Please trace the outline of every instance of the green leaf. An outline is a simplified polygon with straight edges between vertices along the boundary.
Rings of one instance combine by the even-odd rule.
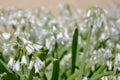
[[[29,75],[28,80],[33,80],[34,72],[34,67],[32,67],[32,69],[30,71]]]
[[[102,77],[105,76],[114,75],[115,73],[115,71],[107,71],[107,72],[100,74],[98,74],[90,79],[91,80],[98,80]]]
[[[102,61],[104,61],[104,58],[100,57],[98,58],[94,60],[93,60],[86,65],[85,70],[85,71],[89,71],[87,70],[92,67],[94,65]]]
[[[52,76],[51,80],[58,80],[59,78],[59,60],[58,59],[54,59],[53,64],[53,69]]]
[[[86,45],[84,47],[84,53],[82,58],[82,62],[80,68],[80,70],[78,78],[80,80],[82,80],[82,78],[85,68],[85,63],[86,57],[89,51],[90,43],[90,38],[92,29],[92,25],[88,30],[87,38]]]
[[[75,70],[76,60],[77,49],[78,43],[78,29],[76,28],[73,36],[72,45],[72,64],[71,73],[73,74]]]
[[[4,62],[0,59],[0,69],[4,71],[2,72],[6,72],[7,74],[7,78],[9,79],[13,79],[14,77],[15,80],[19,79],[18,78],[17,74],[15,74],[12,72],[13,71],[9,69]]]
[[[102,71],[103,73],[103,70],[108,66],[106,64],[102,66],[95,72],[94,73],[91,78],[92,78],[97,75],[101,73]]]
[[[0,65],[1,69],[5,71],[7,73],[11,73],[12,75],[12,72],[0,58]]]

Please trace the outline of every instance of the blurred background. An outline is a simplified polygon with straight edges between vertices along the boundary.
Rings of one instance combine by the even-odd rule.
[[[97,5],[103,7],[107,7],[112,3],[120,3],[120,0],[0,0],[0,6],[3,7],[9,7],[24,8],[35,8],[44,7],[49,10],[52,11],[53,14],[57,15],[58,13],[59,12],[57,7],[59,3],[62,3],[71,5],[73,9],[79,8],[83,11],[87,9],[87,8],[92,6],[95,5],[93,6]]]

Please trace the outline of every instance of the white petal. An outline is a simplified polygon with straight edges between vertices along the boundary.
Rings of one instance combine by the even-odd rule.
[[[42,46],[40,45],[35,44],[33,45],[36,50],[39,51],[40,48],[41,50]]]
[[[19,71],[20,69],[20,65],[19,61],[17,61],[14,66],[13,69],[14,70]]]
[[[32,43],[24,38],[22,38],[23,43],[25,44],[29,43],[30,44]]]
[[[34,63],[31,59],[28,69],[32,69],[32,68],[34,64]]]
[[[9,68],[13,68],[13,67],[15,63],[14,59],[11,57],[7,65]]]
[[[40,72],[39,71],[39,67],[37,63],[34,64],[35,72],[36,73]]]
[[[10,38],[10,34],[8,33],[2,33],[3,38],[7,40],[8,39]]]
[[[27,64],[27,60],[25,55],[23,55],[21,60],[21,64]]]
[[[36,60],[36,62],[40,64],[42,66],[44,66],[44,62],[42,61],[37,57]]]
[[[26,46],[26,49],[29,55],[33,52],[33,49],[29,48],[31,47]]]

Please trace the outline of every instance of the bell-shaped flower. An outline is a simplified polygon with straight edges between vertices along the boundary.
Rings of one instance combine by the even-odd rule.
[[[3,32],[5,33],[2,33],[3,38],[7,40],[10,38],[10,33]]]
[[[21,64],[26,65],[27,64],[27,60],[25,55],[23,55],[21,60]]]
[[[10,57],[10,59],[7,65],[9,68],[13,68],[13,67],[15,63],[15,62],[13,57]]]
[[[37,57],[33,60],[31,60],[29,65],[28,69],[32,69],[33,66],[35,69],[35,73],[39,73],[39,72],[44,66],[44,62],[42,61]]]
[[[28,53],[29,56],[33,51],[34,53],[34,47],[32,45],[28,44],[26,47],[26,49]]]
[[[20,69],[20,62],[18,60],[13,67],[13,70],[19,71]]]

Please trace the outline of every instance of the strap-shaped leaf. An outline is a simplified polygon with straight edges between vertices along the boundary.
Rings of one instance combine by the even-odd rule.
[[[77,49],[78,43],[78,29],[76,27],[74,34],[73,34],[72,47],[72,64],[71,73],[74,73],[75,70],[76,60]]]
[[[51,80],[58,80],[59,76],[59,60],[57,59],[56,58],[53,62],[53,69],[52,76]]]

